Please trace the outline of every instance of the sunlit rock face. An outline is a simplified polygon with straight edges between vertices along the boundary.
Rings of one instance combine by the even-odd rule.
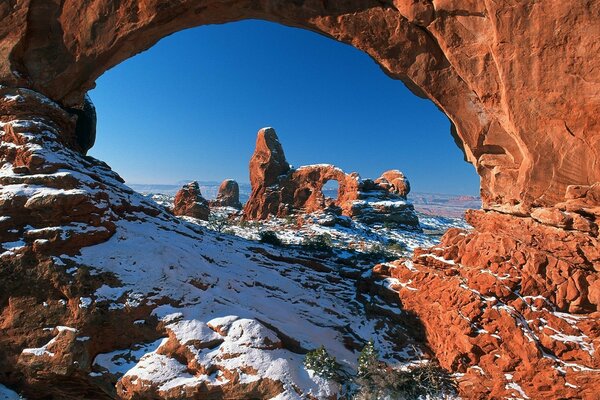
[[[101,162],[80,156],[93,141],[91,132],[77,132],[77,113],[64,110],[85,110],[84,96],[102,73],[175,31],[204,24],[259,18],[316,31],[365,51],[394,79],[400,79],[418,95],[431,99],[451,119],[453,136],[479,174],[484,210],[468,216],[475,229],[470,232],[448,232],[439,248],[417,254],[411,264],[398,264],[395,271],[379,271],[397,278],[397,297],[422,320],[430,346],[447,369],[465,374],[459,383],[463,398],[594,398],[598,377],[598,280],[600,261],[598,253],[600,117],[599,2],[529,1],[518,2],[366,0],[335,2],[307,1],[185,0],[176,2],[99,0],[94,2],[50,0],[0,3],[0,82],[3,86],[0,99],[1,255],[0,378],[25,390],[28,397],[86,398],[91,390],[98,398],[114,396],[114,385],[108,377],[91,375],[94,356],[167,337],[150,310],[163,302],[180,304],[188,299],[169,300],[160,290],[184,259],[199,262],[193,251],[202,251],[201,234],[184,227],[122,185],[119,177]],[[180,249],[187,257],[163,261],[160,244],[176,238],[195,238]],[[137,257],[147,253],[162,263],[143,258],[111,255],[124,241],[135,246]],[[151,216],[153,221],[142,236],[137,223]],[[140,296],[135,286],[155,279]],[[88,297],[106,307],[88,308]],[[214,271],[214,264],[203,258],[206,271]],[[176,354],[176,345],[159,354]],[[265,381],[268,394],[277,387]],[[87,345],[83,337],[97,337]],[[188,321],[204,316],[186,315]],[[323,385],[323,396],[331,395]]]
[[[210,212],[209,203],[202,195],[198,182],[194,181],[183,186],[176,194],[173,207],[173,213],[178,216],[186,216],[204,220],[208,220]]]
[[[242,209],[242,205],[240,201],[240,195],[239,184],[235,180],[231,179],[226,179],[221,183],[219,187],[216,199],[210,202],[210,206],[223,207],[230,207],[238,209]]]
[[[431,99],[447,114],[454,126],[453,133],[467,160],[475,165],[480,175],[484,207],[516,213],[528,212],[531,206],[548,206],[564,199],[568,185],[589,185],[600,181],[600,169],[594,167],[598,149],[598,58],[590,56],[600,50],[596,32],[600,5],[595,2],[572,4],[555,0],[541,4],[526,2],[510,4],[462,1],[356,0],[337,2],[306,1],[294,2],[237,0],[228,2],[189,0],[170,3],[127,0],[116,3],[106,0],[89,3],[70,0],[44,2],[6,3],[1,8],[0,84],[30,87],[67,106],[82,104],[85,93],[94,86],[94,80],[109,68],[149,47],[167,34],[192,26],[233,21],[245,18],[260,18],[317,31],[361,49],[373,57],[391,77],[402,80],[417,94]]]
[[[264,128],[258,132],[255,150],[249,164],[252,191],[250,197],[244,208],[244,217],[249,220],[261,220],[273,217],[282,217],[312,213],[324,213],[343,215],[371,225],[376,224],[391,226],[401,226],[418,230],[419,221],[412,205],[407,200],[406,196],[410,189],[410,184],[404,175],[398,170],[386,171],[378,180],[363,179],[356,173],[348,174],[332,164],[317,164],[292,168],[287,162],[283,148],[273,128]],[[323,190],[328,181],[335,181],[339,184],[336,198],[327,197]]]

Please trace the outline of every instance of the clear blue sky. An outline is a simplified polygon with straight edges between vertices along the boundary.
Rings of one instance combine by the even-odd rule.
[[[256,133],[261,127],[272,126],[277,131],[289,162],[296,166],[318,163],[332,163],[348,172],[357,171],[363,177],[376,178],[387,169],[400,169],[408,176],[414,191],[460,194],[478,194],[479,179],[471,165],[464,162],[462,154],[452,140],[447,118],[429,101],[416,97],[400,82],[387,77],[369,56],[353,48],[311,32],[260,21],[244,21],[223,25],[204,26],[180,32],[165,38],[149,50],[122,63],[98,78],[97,87],[89,93],[98,111],[97,142],[89,154],[108,163],[130,183],[173,183],[183,180],[220,181],[226,177],[248,183],[248,163],[254,148]]]

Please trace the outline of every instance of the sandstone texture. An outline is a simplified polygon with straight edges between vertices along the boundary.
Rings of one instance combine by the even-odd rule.
[[[225,179],[219,187],[216,199],[210,202],[210,207],[230,207],[238,209],[242,209],[242,205],[240,201],[239,185],[235,180],[231,179]]]
[[[376,292],[421,320],[427,343],[445,368],[460,374],[459,393],[466,399],[531,398],[597,399],[598,395],[599,300],[600,138],[600,0],[569,2],[559,0],[502,2],[457,0],[246,1],[182,0],[175,2],[145,1],[11,0],[0,3],[0,283],[0,381],[34,399],[197,397],[204,386],[218,397],[221,373],[244,382],[255,381],[256,398],[274,396],[278,390],[321,398],[336,396],[327,383],[296,376],[302,346],[315,346],[320,338],[342,335],[349,348],[361,330],[351,294],[354,284],[314,271],[323,307],[304,308],[317,294],[303,277],[287,278],[295,269],[270,264],[259,254],[231,245],[229,258],[223,256],[226,244],[169,215],[127,188],[108,166],[83,154],[94,143],[93,112],[84,97],[102,73],[174,32],[195,26],[256,18],[309,29],[367,52],[391,78],[402,80],[415,94],[432,100],[451,120],[451,135],[480,175],[483,210],[469,214],[472,232],[448,231],[439,247],[416,253],[414,259],[377,267],[361,289],[367,293]],[[253,281],[256,271],[267,271],[269,286],[290,284],[289,296],[276,305],[252,311],[257,340],[244,341],[246,354],[256,355],[239,363],[213,358],[221,368],[203,370],[209,364],[188,365],[190,350],[219,345],[203,327],[181,338],[170,327],[181,321],[202,326],[219,317],[249,314],[231,307],[248,302],[239,293],[278,299],[278,290],[243,283]],[[271,167],[256,171],[256,182],[276,182],[283,175],[293,174],[312,183],[333,176],[350,187],[359,181],[332,168],[315,166],[303,172],[292,171],[265,134],[265,145],[254,161]],[[247,210],[253,218],[288,212],[279,208],[278,194],[265,186],[257,195],[265,205]],[[279,376],[250,360],[284,360]],[[324,205],[317,194],[297,193],[308,208]],[[286,350],[266,348],[263,339],[275,332]],[[290,319],[270,314],[282,305],[295,307]],[[318,320],[305,329],[297,330],[298,314]],[[383,177],[398,196],[407,189],[396,179]],[[332,343],[337,358],[350,359],[354,352]],[[150,373],[169,363],[167,381]],[[234,351],[240,342],[235,336],[221,339]],[[288,339],[292,332],[303,332],[295,347]],[[403,354],[403,345],[388,349],[390,354]],[[220,268],[244,264],[248,270]],[[400,335],[388,334],[381,345]],[[303,381],[320,388],[316,394]],[[339,317],[331,329],[331,313]],[[117,361],[128,373],[118,373]]]
[[[410,184],[401,172],[396,170],[388,171],[375,181],[367,179],[363,181],[357,173],[347,174],[339,168],[329,164],[318,164],[292,168],[287,161],[281,144],[273,128],[264,128],[258,132],[256,147],[249,165],[252,190],[250,197],[244,208],[244,218],[251,220],[261,220],[274,216],[281,217],[319,212],[343,215],[368,224],[386,224],[418,229],[419,221],[412,204],[408,203],[406,197],[410,189]],[[338,181],[338,191],[336,199],[326,197],[323,192],[324,185],[331,180]]]
[[[484,207],[516,212],[527,212],[532,205],[548,206],[564,199],[568,185],[591,185],[600,181],[600,170],[597,166],[600,98],[598,99],[599,59],[592,56],[600,51],[599,2],[595,0],[573,4],[558,0],[535,3],[523,0],[512,4],[459,0],[430,1],[426,0],[353,0],[333,3],[310,0],[293,2],[236,0],[225,2],[209,0],[185,0],[167,3],[137,0],[84,2],[69,0],[53,1],[4,2],[1,8],[0,85],[29,87],[68,107],[82,105],[85,93],[94,86],[94,81],[109,68],[149,47],[168,34],[194,26],[257,18],[309,29],[349,44],[368,53],[393,78],[402,80],[418,95],[429,98],[450,118],[457,143],[480,174]]]
[[[178,216],[186,216],[208,221],[209,213],[210,215],[209,202],[202,196],[198,182],[194,181],[183,186],[176,194],[174,201],[173,213]]]
[[[382,281],[387,283],[385,292],[395,292],[404,310],[416,313],[424,326],[428,341],[443,367],[464,374],[458,381],[467,398],[597,399],[600,374],[600,357],[596,350],[600,344],[599,292],[600,244],[596,235],[591,236],[585,232],[557,228],[554,222],[547,224],[528,217],[517,218],[495,212],[469,211],[466,219],[475,228],[471,233],[452,228],[443,237],[441,245],[431,249],[416,251],[413,259],[376,266],[373,270],[372,283],[365,286],[364,292],[381,292]]]

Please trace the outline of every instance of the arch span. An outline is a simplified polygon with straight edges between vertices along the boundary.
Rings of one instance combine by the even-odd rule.
[[[349,44],[368,53],[392,78],[404,81],[416,94],[429,98],[444,111],[453,124],[452,131],[467,160],[474,164],[481,178],[481,191],[484,208],[525,215],[534,206],[550,206],[564,199],[568,185],[590,185],[600,180],[600,169],[594,167],[599,152],[597,115],[599,109],[597,60],[592,57],[579,57],[577,62],[564,62],[567,55],[598,53],[600,44],[587,33],[596,31],[600,5],[595,1],[576,7],[557,0],[543,5],[520,2],[511,6],[490,2],[410,0],[349,0],[337,2],[314,0],[293,1],[205,0],[183,0],[175,2],[127,0],[118,2],[103,0],[90,1],[33,1],[5,3],[0,10],[4,23],[0,28],[1,48],[0,82],[5,85],[30,87],[67,106],[79,104],[98,76],[120,62],[150,47],[163,37],[179,30],[199,25],[223,23],[250,18],[262,19],[311,30]],[[568,25],[568,29],[555,30],[556,22]]]
[[[0,378],[30,389],[36,399],[49,391],[61,398],[81,398],[81,392],[99,385],[88,376],[90,356],[156,338],[155,326],[135,328],[140,317],[156,322],[147,306],[102,315],[98,324],[85,309],[101,277],[84,271],[73,281],[54,257],[74,254],[117,237],[124,221],[150,220],[157,233],[172,217],[140,199],[105,165],[81,154],[85,150],[70,108],[83,106],[84,95],[104,71],[150,46],[166,35],[188,27],[256,18],[312,30],[365,51],[392,77],[404,81],[416,94],[430,98],[451,119],[453,136],[480,175],[484,211],[469,212],[468,219],[475,229],[469,232],[449,230],[436,248],[417,251],[413,259],[377,266],[360,278],[360,289],[375,293],[388,287],[406,310],[419,316],[429,344],[444,368],[463,374],[459,383],[464,398],[592,398],[596,394],[600,359],[592,350],[599,340],[600,266],[598,227],[600,220],[600,58],[600,2],[522,1],[503,2],[460,0],[169,0],[8,0],[0,3],[0,134],[3,142],[0,148],[0,245],[2,309]],[[86,332],[100,324],[104,330],[87,344],[76,340],[75,330],[56,330],[61,365],[40,362],[20,353],[25,344],[56,343],[38,328],[42,321],[57,327],[76,326]],[[265,173],[267,177],[286,167],[275,163]],[[113,286],[118,279],[114,275],[103,277]],[[52,309],[41,305],[43,299],[53,300]],[[135,257],[151,248],[147,241]],[[78,392],[73,397],[64,396],[64,390]]]

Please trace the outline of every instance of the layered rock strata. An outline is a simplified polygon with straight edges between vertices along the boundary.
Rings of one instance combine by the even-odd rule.
[[[583,230],[559,228],[556,223],[562,224],[568,213],[560,219],[540,221],[530,217],[515,217],[491,211],[469,211],[466,218],[475,230],[467,232],[452,228],[445,234],[440,245],[433,248],[416,251],[412,260],[402,260],[375,267],[367,292],[380,289],[385,281],[389,296],[396,296],[405,310],[415,313],[424,326],[428,342],[444,367],[460,374],[459,384],[467,398],[532,398],[597,399],[597,384],[600,379],[600,357],[597,352],[600,341],[600,250],[596,224],[588,219]],[[595,234],[589,234],[590,224]]]

